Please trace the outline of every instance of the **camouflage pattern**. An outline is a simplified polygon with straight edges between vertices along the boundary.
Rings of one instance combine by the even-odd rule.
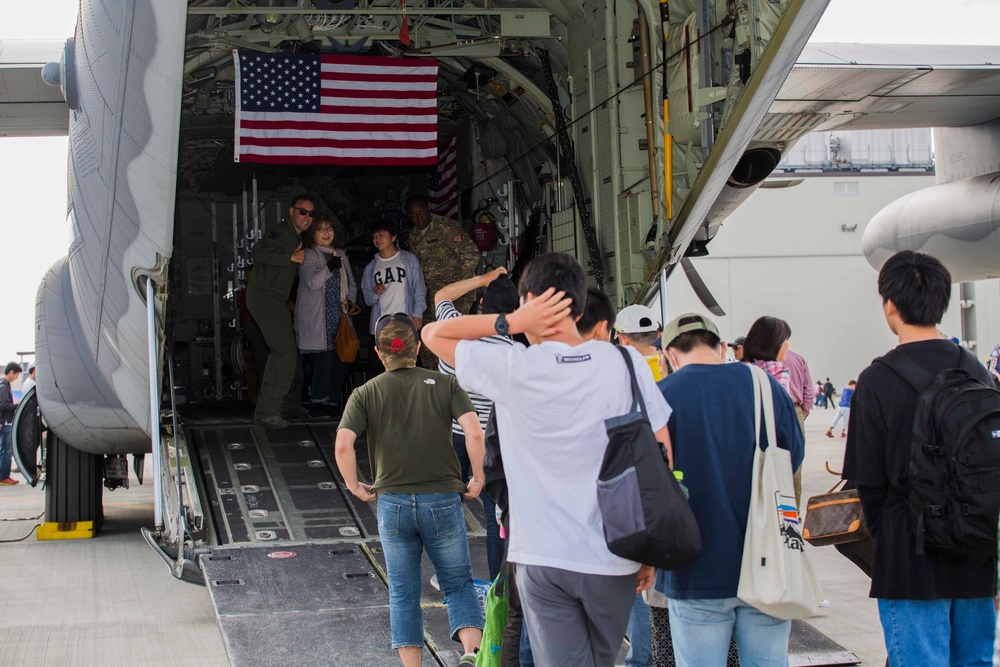
[[[424,314],[424,324],[434,320],[434,295],[440,288],[457,281],[474,276],[480,260],[480,251],[459,223],[435,214],[426,228],[422,230],[413,227],[409,237],[410,248],[420,261],[428,291],[427,308]],[[455,308],[463,314],[468,314],[475,297],[474,292],[454,301]],[[421,352],[421,359],[426,368],[437,369],[437,358],[425,348]]]
[[[416,364],[417,333],[414,324],[410,318],[400,314],[394,314],[382,320],[376,328],[377,345],[387,371],[391,371],[403,368],[413,368]]]

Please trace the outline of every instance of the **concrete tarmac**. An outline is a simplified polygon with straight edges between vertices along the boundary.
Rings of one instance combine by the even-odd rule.
[[[131,488],[105,492],[106,526],[97,539],[68,541],[37,541],[32,533],[24,541],[0,543],[0,569],[7,581],[0,621],[0,665],[47,666],[91,666],[196,664],[206,667],[229,665],[207,589],[178,581],[139,535],[139,528],[153,525],[151,478],[141,487],[133,478]],[[808,548],[830,606],[819,610],[809,623],[859,657],[863,666],[882,667],[886,655],[875,602],[868,598],[869,579],[832,547]],[[827,439],[824,434],[835,411],[816,408],[806,422],[807,447],[803,478],[803,499],[827,491],[836,480],[825,471],[824,462],[839,472],[843,457],[844,439]],[[13,487],[0,487],[0,540],[12,540],[26,535],[39,520],[15,521],[10,519],[39,515],[44,509],[44,493],[41,488],[32,489],[23,483]]]

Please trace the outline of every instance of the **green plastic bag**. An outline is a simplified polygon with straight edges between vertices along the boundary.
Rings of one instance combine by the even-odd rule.
[[[487,593],[485,608],[485,621],[482,641],[476,662],[477,667],[500,667],[501,642],[509,611],[507,588],[506,566],[501,571]]]

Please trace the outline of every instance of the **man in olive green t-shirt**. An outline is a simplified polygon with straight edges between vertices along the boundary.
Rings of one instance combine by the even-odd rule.
[[[459,667],[475,666],[475,652],[481,643],[483,622],[482,612],[474,586],[461,498],[473,499],[479,495],[483,482],[484,435],[472,402],[453,376],[415,367],[419,348],[416,326],[407,314],[395,313],[382,316],[375,325],[376,351],[387,371],[354,391],[344,408],[335,443],[336,462],[348,489],[363,502],[377,499],[378,522],[389,584],[391,637],[404,667],[419,667],[424,636],[420,600],[420,552],[426,549],[446,598],[452,638],[462,642],[464,653]],[[452,444],[451,423],[452,418],[463,428],[473,476],[467,485],[462,482],[459,463]],[[373,484],[359,483],[354,445],[358,434],[367,432]]]

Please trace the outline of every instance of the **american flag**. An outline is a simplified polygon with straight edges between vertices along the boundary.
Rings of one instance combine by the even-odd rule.
[[[272,53],[234,50],[237,95],[235,133],[235,161],[284,164],[401,165],[434,165],[437,157],[437,62],[433,60],[295,53]]]
[[[457,171],[456,167],[457,147],[457,135],[452,137],[439,157],[435,167],[428,176],[428,204],[431,211],[449,219],[457,220],[459,216],[459,201],[457,187]]]

